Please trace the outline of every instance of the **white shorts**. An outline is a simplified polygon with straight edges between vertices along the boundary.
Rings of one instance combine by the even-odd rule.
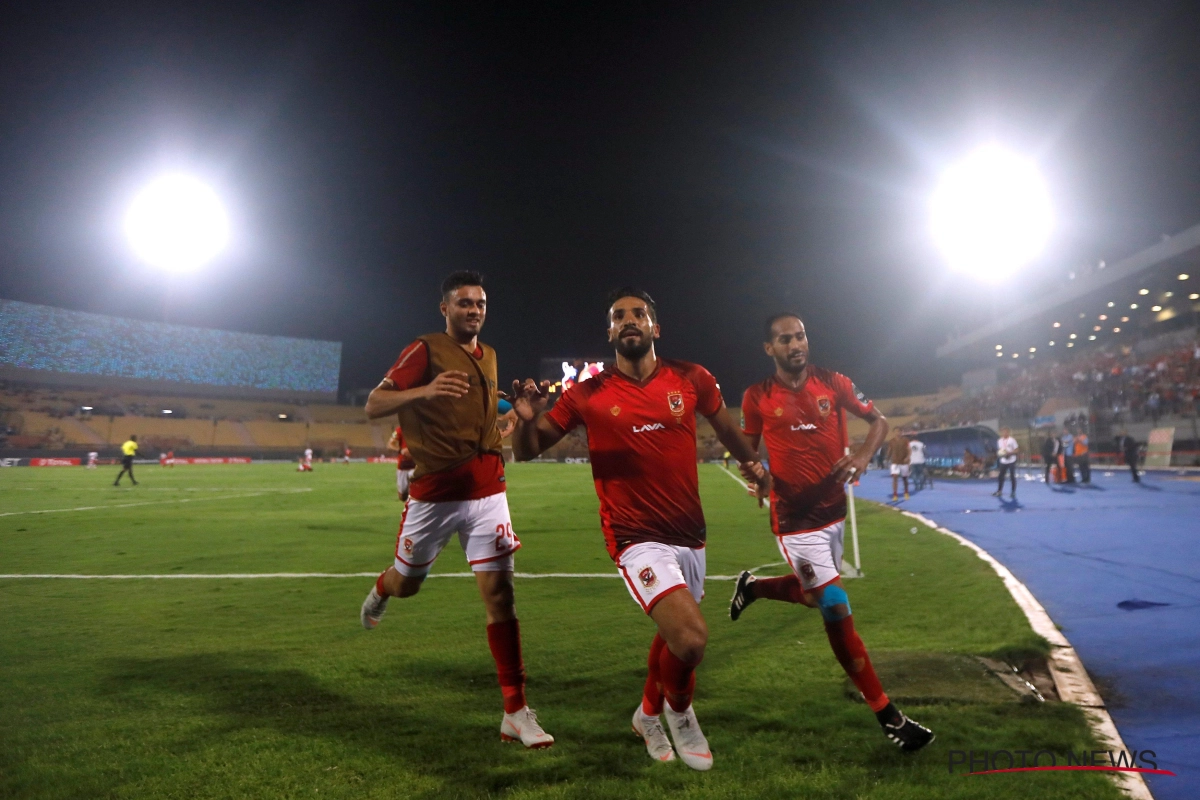
[[[897,464],[893,463],[890,467],[890,474],[893,476],[905,477],[906,479],[910,474],[910,464]]]
[[[694,548],[651,542],[643,542],[628,546],[618,554],[617,565],[630,593],[648,615],[660,599],[673,591],[684,588],[688,589],[697,603],[704,597],[704,583],[706,571],[706,551],[704,547]]]
[[[483,498],[461,501],[428,502],[410,499],[403,514],[398,535],[394,564],[397,571],[403,576],[425,576],[453,534],[457,533],[464,552],[473,571],[511,571],[513,567],[513,553],[522,546],[512,530],[506,492],[501,492]]]
[[[845,520],[819,530],[805,533],[788,534],[777,536],[779,549],[800,581],[804,590],[809,591],[827,584],[839,577],[843,557]]]
[[[411,478],[414,471],[413,469],[403,470],[397,469],[397,487],[398,493],[402,496],[408,492]]]

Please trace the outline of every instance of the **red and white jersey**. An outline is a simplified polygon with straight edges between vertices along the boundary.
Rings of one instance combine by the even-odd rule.
[[[410,497],[427,502],[459,501],[480,498],[505,491],[503,459],[499,454],[484,453],[448,470],[425,474],[410,483]],[[418,339],[405,348],[385,377],[397,391],[410,389],[429,383],[425,376],[428,365],[428,346]],[[477,346],[474,356],[478,359],[483,357],[483,349]]]
[[[820,530],[843,519],[847,513],[844,486],[830,476],[833,465],[844,455],[847,439],[844,411],[848,410],[860,417],[871,413],[875,407],[856,388],[848,377],[828,369],[809,366],[806,382],[798,389],[789,388],[774,376],[747,389],[743,399],[744,432],[751,437],[761,435],[766,445],[773,485],[771,493],[771,519],[773,531],[778,535]]]
[[[720,390],[713,376],[700,365],[659,358],[657,369],[641,383],[612,368],[568,389],[546,417],[565,433],[580,425],[586,426],[594,482],[600,502],[601,524],[609,554],[615,559],[622,549],[636,542],[657,542],[678,546],[703,547],[707,535],[698,489],[695,414],[712,416],[724,405]]]
[[[415,461],[406,450],[405,440],[401,429],[398,425],[395,429],[395,436],[397,441],[398,451],[397,462],[398,470],[402,471],[414,469],[416,465]]]

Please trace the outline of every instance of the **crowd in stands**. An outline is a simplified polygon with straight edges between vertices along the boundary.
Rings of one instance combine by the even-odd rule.
[[[1083,424],[1110,426],[1147,421],[1156,423],[1164,415],[1195,416],[1200,402],[1200,339],[1189,344],[1147,348],[1140,352],[1129,346],[1083,351],[1073,358],[1031,364],[1005,380],[979,393],[951,400],[908,426],[914,429],[970,424],[989,419],[1034,420],[1049,398],[1072,398],[1089,409],[1088,419],[1067,420],[1073,427]]]

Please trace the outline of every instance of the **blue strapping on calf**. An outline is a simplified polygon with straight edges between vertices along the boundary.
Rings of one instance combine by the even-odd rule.
[[[822,617],[827,621],[836,621],[850,615],[851,611],[848,596],[844,589],[836,584],[830,584],[823,588],[818,604]],[[839,613],[835,608],[840,605],[845,605],[845,613]]]

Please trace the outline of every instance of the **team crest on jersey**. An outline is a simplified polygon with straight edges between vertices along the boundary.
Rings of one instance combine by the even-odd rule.
[[[667,399],[669,408],[672,414],[678,416],[683,416],[685,408],[682,392],[667,392]]]
[[[831,412],[832,406],[830,398],[827,396],[821,396],[816,399],[817,406],[820,413],[823,417],[827,416]]]
[[[778,407],[774,409],[774,415],[778,417],[783,415],[784,411],[782,407]]]
[[[411,555],[413,551],[414,544],[412,538],[405,538],[403,541],[403,549],[406,554]]]
[[[802,560],[799,567],[802,578],[810,582],[816,582],[816,573],[811,563]]]
[[[614,406],[610,408],[610,412],[614,417],[619,415],[621,412],[620,406]]]
[[[638,573],[639,578],[645,588],[650,589],[657,585],[658,579],[653,570],[650,566],[645,566]]]

